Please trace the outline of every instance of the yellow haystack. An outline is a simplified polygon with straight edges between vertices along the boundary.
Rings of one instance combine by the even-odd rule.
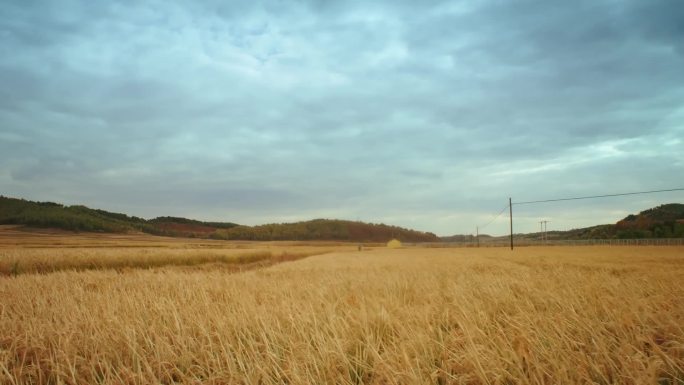
[[[395,239],[391,239],[387,244],[387,247],[390,248],[399,248],[403,245],[402,244],[399,240]]]

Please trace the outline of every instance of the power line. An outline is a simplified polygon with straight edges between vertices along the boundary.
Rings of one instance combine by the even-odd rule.
[[[561,198],[553,199],[538,200],[534,201],[516,202],[515,205],[520,205],[542,203],[563,201],[578,200],[600,198],[623,196],[646,194],[666,192],[679,191],[684,191],[684,188],[671,188],[673,189],[668,189],[644,191],[623,193],[609,194],[598,195],[578,197]],[[511,250],[513,250],[513,221],[512,208],[514,203],[509,197],[510,221],[510,242]]]
[[[520,205],[542,203],[563,201],[578,200],[598,198],[612,197],[621,196],[634,195],[655,193],[677,191],[684,191],[684,188],[674,188],[672,189],[658,190],[646,191],[623,193],[611,194],[588,196],[551,199],[531,201],[519,202],[513,202],[513,205]]]
[[[491,224],[503,214],[505,210],[509,208],[509,206],[507,205],[502,208],[502,209],[495,217],[486,224],[483,226],[479,226],[478,225],[479,229],[483,229]]]

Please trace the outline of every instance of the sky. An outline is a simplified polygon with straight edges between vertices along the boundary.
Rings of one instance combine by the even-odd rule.
[[[504,234],[508,231],[506,214],[494,219],[509,201],[521,201],[684,187],[684,5],[679,0],[477,1],[6,1],[0,2],[0,181],[0,195],[100,208],[149,218],[166,215],[251,224],[334,218],[391,224],[443,235],[481,233]],[[684,202],[684,191],[668,193],[514,207],[515,232],[535,231],[545,219],[549,230],[562,230],[614,221],[661,203]]]

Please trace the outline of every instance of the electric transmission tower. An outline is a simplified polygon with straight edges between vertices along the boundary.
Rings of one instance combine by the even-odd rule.
[[[541,220],[540,222],[539,220],[540,226],[540,240],[545,243],[548,239],[547,232],[547,223],[551,221],[545,220]]]

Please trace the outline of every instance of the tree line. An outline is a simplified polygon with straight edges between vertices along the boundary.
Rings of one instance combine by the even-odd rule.
[[[243,226],[227,222],[206,222],[176,217],[159,217],[148,220],[139,217],[90,208],[79,205],[70,206],[49,202],[37,202],[0,196],[0,224],[12,224],[48,228],[56,228],[71,231],[124,233],[129,232],[143,232],[155,235],[210,238],[228,240],[246,240],[265,241],[288,240],[327,240],[365,242],[386,242],[394,237],[405,242],[435,242],[440,240],[435,234],[422,232],[384,224],[377,224],[340,220],[320,219],[294,223],[278,223],[255,226]]]
[[[391,239],[395,238],[405,242],[436,242],[440,239],[434,234],[383,224],[376,224],[342,220],[320,219],[293,223],[270,224],[255,226],[239,226],[228,229],[219,230],[211,236],[216,239],[237,240],[272,241],[283,240],[329,240],[371,242],[386,242]]]

